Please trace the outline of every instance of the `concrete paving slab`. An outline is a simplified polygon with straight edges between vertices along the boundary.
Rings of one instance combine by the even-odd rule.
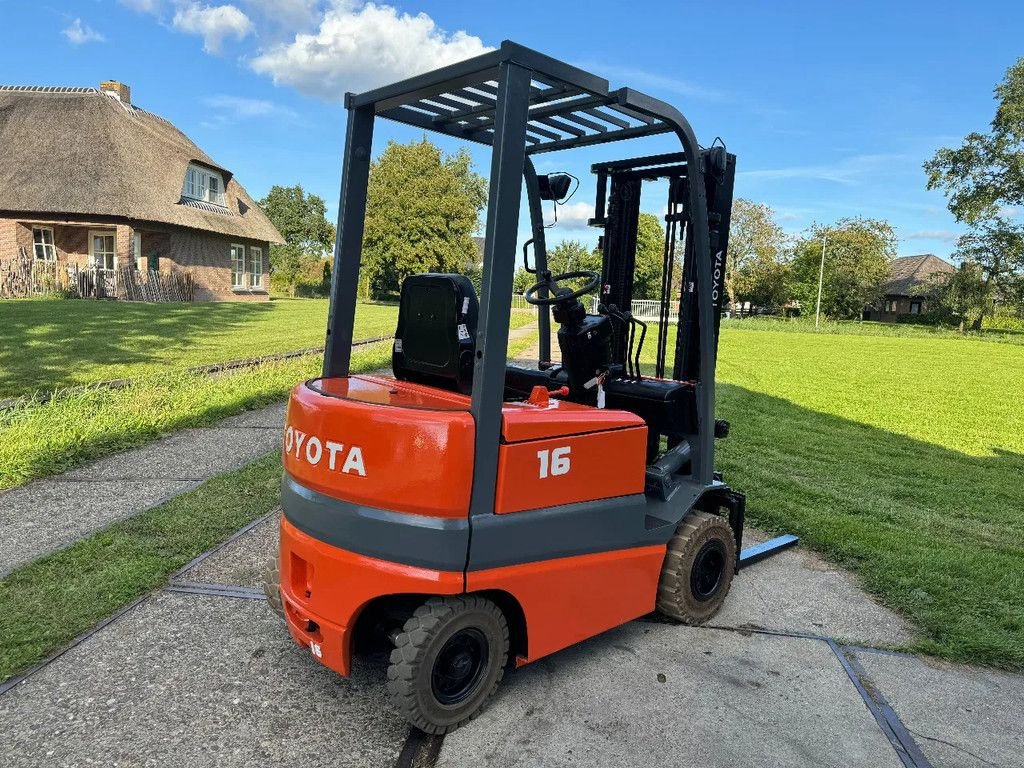
[[[1024,766],[1024,676],[991,670],[955,665],[909,656],[863,652],[855,654],[871,683],[888,701],[929,761],[937,768],[981,768],[987,766]]]
[[[251,427],[283,430],[287,406],[287,401],[263,408],[247,411],[227,418],[218,423],[218,427]]]
[[[796,548],[783,551],[740,572],[734,580],[730,593],[721,611],[711,622],[712,626],[738,628],[758,628],[831,637],[857,644],[889,646],[909,645],[915,641],[914,630],[900,616],[877,603],[861,590],[852,574],[831,565],[798,544]],[[745,547],[770,538],[758,531],[747,529],[744,538]]]
[[[63,547],[118,520],[130,517],[195,487],[200,483],[192,480],[119,480],[69,481],[61,479],[45,479],[0,494],[0,578],[21,565]]]
[[[180,576],[181,580],[205,583],[224,584],[255,588],[262,588],[262,572],[268,560],[278,552],[280,517],[275,515],[185,572]]]
[[[641,622],[633,622],[508,675],[490,708],[472,723],[445,738],[437,768],[577,765],[652,768],[656,766],[729,766],[832,766],[878,768],[902,765],[829,647],[820,641]]]
[[[6,768],[76,766],[91,764],[145,766],[186,765],[190,768],[244,766],[356,766],[360,768],[393,765],[409,730],[385,702],[384,663],[357,667],[351,679],[343,679],[319,664],[292,642],[280,620],[260,601],[164,593],[148,601],[46,667],[24,683],[0,697],[0,761]]]
[[[202,480],[237,469],[272,451],[280,450],[282,437],[279,431],[257,428],[213,427],[183,430],[142,447],[110,456],[61,475],[65,479],[125,479],[134,480],[149,479]]]

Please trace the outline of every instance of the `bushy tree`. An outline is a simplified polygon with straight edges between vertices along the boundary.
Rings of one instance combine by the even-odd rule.
[[[974,226],[970,232],[959,238],[957,248],[953,255],[956,260],[975,265],[983,283],[979,295],[979,301],[984,301],[986,308],[991,308],[993,298],[999,297],[1012,301],[1020,298],[1014,295],[1018,290],[1024,271],[1024,227],[1016,226],[1004,218],[995,217]],[[977,312],[972,316],[971,330],[980,330],[984,312]]]
[[[756,306],[771,307],[783,305],[788,299],[788,285],[789,269],[786,259],[786,235],[774,219],[774,213],[769,206],[740,198],[734,201],[731,218],[726,274],[726,289],[731,303],[748,302]]]
[[[637,299],[660,299],[664,259],[665,231],[658,217],[648,213],[640,213],[638,222],[636,258],[634,275],[633,296]],[[681,272],[681,265],[677,263],[674,269],[674,280]],[[677,241],[677,252],[681,255],[683,250],[681,241]]]
[[[859,317],[865,307],[881,300],[884,285],[889,278],[891,262],[896,252],[896,235],[891,225],[885,221],[860,217],[842,219],[830,227],[816,225],[796,242],[791,265],[791,291],[793,298],[799,300],[804,314],[813,312],[816,305],[823,238],[827,238],[825,253],[821,310],[827,316],[840,319],[851,319]]]
[[[284,245],[272,245],[270,251],[270,264],[273,288],[294,296],[300,283],[319,283],[320,277],[316,273],[322,270],[325,258],[332,252],[335,236],[335,227],[326,218],[326,207],[323,198],[305,191],[299,184],[289,187],[274,185],[269,193],[258,203],[286,241]]]
[[[994,217],[1002,206],[1024,204],[1024,56],[1007,70],[1004,80],[994,90],[998,105],[988,133],[974,132],[967,135],[959,148],[942,148],[923,165],[928,177],[927,189],[941,189],[947,195],[949,209],[959,221],[973,224]]]
[[[403,279],[410,274],[433,271],[466,271],[479,260],[472,235],[479,228],[481,211],[486,203],[487,188],[486,179],[474,172],[469,154],[463,150],[449,156],[425,138],[405,145],[392,141],[371,165],[369,181],[362,259],[364,274],[374,296],[397,292]]]
[[[976,320],[979,324],[986,311],[991,307],[992,292],[981,266],[976,262],[966,261],[956,271],[948,275],[936,288],[935,302],[937,306],[935,311],[944,320],[956,322],[962,332]]]

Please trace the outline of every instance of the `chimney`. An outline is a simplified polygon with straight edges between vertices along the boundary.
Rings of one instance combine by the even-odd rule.
[[[119,99],[123,104],[131,105],[130,91],[130,87],[118,81],[109,80],[100,82],[100,90],[105,93],[112,95]]]

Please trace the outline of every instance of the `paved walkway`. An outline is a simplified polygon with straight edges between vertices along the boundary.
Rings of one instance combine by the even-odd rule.
[[[434,744],[438,766],[708,766],[979,767],[1024,765],[1024,732],[1019,719],[1024,677],[948,664],[862,647],[909,642],[914,634],[904,621],[863,594],[848,574],[797,548],[739,573],[725,608],[710,628],[688,628],[645,617],[507,675],[489,709],[471,724]],[[257,590],[259,567],[277,547],[277,518],[271,517],[182,574],[177,582],[127,613],[0,697],[0,763],[6,766],[157,765],[185,761],[191,766],[410,766],[409,729],[385,700],[385,655],[359,660],[350,679],[338,678],[292,642]]]
[[[107,457],[74,470],[0,493],[0,578],[21,565],[68,545],[117,521],[143,512],[195,487],[214,476],[237,469],[268,453],[279,449],[285,404],[277,404],[264,409],[246,412],[226,419],[211,427],[183,430],[144,446]]]

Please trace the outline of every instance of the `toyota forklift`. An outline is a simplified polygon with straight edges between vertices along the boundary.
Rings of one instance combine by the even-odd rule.
[[[744,496],[728,487],[714,467],[715,440],[726,436],[729,424],[715,419],[715,362],[736,159],[719,142],[702,149],[685,117],[672,106],[629,88],[610,89],[607,80],[509,41],[493,52],[365,93],[345,95],[348,118],[323,375],[297,385],[290,395],[284,437],[280,550],[266,574],[266,593],[296,642],[336,673],[349,675],[353,656],[384,644],[391,650],[386,683],[395,706],[412,725],[428,733],[444,734],[478,715],[506,672],[653,611],[687,624],[702,624],[717,612],[730,588],[743,536]],[[374,124],[378,117],[492,147],[481,293],[461,274],[420,274],[402,283],[390,376],[352,374],[350,360]],[[564,200],[572,179],[568,174],[537,174],[533,161],[537,155],[661,134],[678,139],[678,152],[596,164],[595,226],[601,228],[602,272],[549,273],[543,203]],[[649,327],[631,313],[642,186],[658,179],[668,188],[665,248],[653,370],[641,364]],[[521,198],[525,191],[532,236],[523,249],[524,264],[538,278],[524,298],[538,308],[539,358],[535,366],[510,365],[506,359]],[[550,321],[556,322],[560,361],[551,361]]]

